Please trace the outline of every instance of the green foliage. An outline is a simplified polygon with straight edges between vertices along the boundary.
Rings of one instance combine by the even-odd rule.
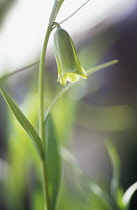
[[[97,184],[93,183],[91,183],[90,186],[92,192],[98,197],[99,197],[102,202],[106,202],[104,203],[109,207],[107,208],[111,209],[115,206],[114,205],[113,201],[110,196],[101,189]]]
[[[84,208],[79,206],[80,205],[80,201],[78,201],[79,205],[78,204],[78,208],[74,206],[71,204],[69,205],[75,209],[96,209],[107,210],[105,209],[112,210],[128,210],[129,208],[130,201],[134,192],[137,190],[137,183],[133,184],[132,186],[128,188],[128,190],[124,193],[120,185],[120,162],[118,154],[114,146],[109,142],[106,143],[106,144],[108,152],[112,165],[113,170],[113,174],[111,182],[111,195],[110,195],[103,190],[96,183],[92,182],[90,178],[87,178],[78,165],[77,161],[73,155],[65,148],[62,148],[61,153],[62,159],[66,161],[70,168],[71,165],[71,170],[67,170],[71,172],[71,176],[75,177],[73,179],[76,178],[73,183],[69,184],[72,188],[71,193],[76,191],[77,188],[78,190],[76,194],[78,197],[80,191],[80,198],[82,195],[84,199],[86,198],[91,199],[91,204],[88,200]],[[87,196],[83,190],[84,189],[82,185],[81,186],[81,182],[82,178],[86,184],[86,190]],[[89,196],[89,192],[93,193],[91,197]],[[67,203],[67,198],[64,197],[64,195],[63,196],[63,200],[64,198]],[[68,191],[63,194],[65,194],[69,192],[69,190],[66,190]],[[74,181],[72,179],[71,178],[70,182]],[[64,182],[63,184],[63,188],[65,186]],[[67,209],[65,206],[62,208]],[[75,197],[75,203],[77,199]],[[72,201],[68,201],[70,202],[74,203]],[[73,194],[73,198],[74,196],[75,194]],[[95,202],[94,204],[94,200],[95,198]],[[75,175],[72,174],[73,172]],[[77,183],[78,185],[75,184]],[[84,193],[81,192],[83,191]],[[70,194],[69,197],[71,196]]]
[[[124,194],[122,188],[120,185],[120,162],[118,154],[114,146],[109,142],[107,142],[106,145],[110,160],[111,160],[112,168],[113,170],[111,182],[111,195],[106,194],[108,193],[103,192],[101,188],[97,185],[93,183],[90,184],[92,192],[96,195],[102,200],[104,200],[108,205],[109,203],[109,208],[115,210],[115,209],[120,210],[128,210],[130,201],[133,194],[137,189],[137,183],[133,184]]]
[[[5,99],[6,102],[10,108],[14,115],[18,121],[28,134],[31,138],[32,139],[34,144],[36,147],[38,153],[41,159],[45,158],[44,157],[43,148],[40,137],[38,135],[36,131],[26,117],[19,108],[14,101],[2,86],[0,86],[0,90],[2,94]]]
[[[39,157],[36,152],[35,148],[32,145],[30,138],[22,127],[18,122],[13,116],[9,109],[9,122],[10,124],[8,134],[7,157],[7,161],[9,165],[8,177],[5,184],[7,202],[10,210],[20,209],[24,210],[24,197],[29,194],[30,202],[30,206],[32,206],[32,209],[37,209],[33,206],[37,206],[39,202],[42,202],[40,206],[44,207],[43,206],[43,198],[41,186],[41,176],[39,162]],[[20,105],[23,110],[26,114],[27,118],[29,118],[31,123],[36,127],[37,125],[37,96],[36,94],[32,96],[32,91],[29,91],[23,102]],[[31,97],[31,104],[30,102]]]
[[[61,186],[60,198],[57,210],[62,209],[68,210],[70,209],[74,209],[76,210],[81,209],[79,210],[86,209],[91,209],[91,204],[90,200],[91,198],[90,194],[91,194],[89,189],[86,175],[83,172],[80,168],[77,160],[76,159],[67,148],[63,147],[61,147],[61,150],[62,164],[64,168]]]
[[[31,97],[33,93],[28,94],[28,98],[24,103],[27,108],[27,115],[25,116],[19,107],[5,89],[2,85],[10,76],[34,65],[35,63],[28,66],[22,69],[17,70],[11,73],[4,75],[0,79],[0,91],[7,104],[11,110],[15,118],[11,117],[10,132],[8,146],[8,158],[9,165],[8,174],[8,178],[5,183],[8,207],[11,210],[15,209],[25,210],[24,197],[28,194],[30,206],[30,209],[60,210],[89,210],[93,209],[100,210],[128,210],[131,198],[137,187],[137,183],[134,184],[124,193],[120,183],[120,162],[118,154],[114,146],[109,142],[106,143],[108,153],[111,161],[112,167],[111,194],[107,193],[90,178],[82,171],[76,159],[66,147],[69,136],[75,111],[76,102],[70,100],[69,97],[62,97],[67,91],[81,80],[76,76],[81,76],[87,78],[86,74],[89,75],[97,71],[117,63],[118,61],[114,60],[98,66],[93,67],[86,71],[82,67],[77,57],[74,45],[69,35],[65,30],[59,29],[55,32],[55,54],[59,69],[58,80],[64,85],[66,85],[66,81],[72,82],[58,92],[53,99],[48,108],[47,105],[48,95],[53,91],[48,89],[48,93],[45,93],[44,84],[44,71],[45,57],[49,38],[52,31],[59,24],[54,22],[61,7],[64,1],[65,0],[55,0],[51,14],[40,58],[38,90],[38,98],[36,95],[34,106],[32,103]],[[41,184],[40,165],[42,165],[43,182]],[[37,151],[37,154],[29,141],[30,137]],[[45,98],[47,111],[44,114],[45,106]],[[37,132],[37,123],[39,127],[39,135]],[[69,19],[74,13],[70,17],[66,18],[62,23]],[[59,100],[59,102],[54,108],[54,106]],[[38,106],[37,105],[37,100],[39,101]]]
[[[51,209],[54,210],[56,205],[57,197],[59,189],[60,183],[60,159],[58,146],[57,141],[57,137],[52,117],[50,116],[48,119],[46,126],[46,160],[47,162],[46,167],[48,174],[49,191],[50,197]]]
[[[118,197],[119,193],[119,191],[118,193],[119,189],[120,173],[120,161],[116,150],[114,146],[109,142],[106,143],[106,144],[109,156],[111,161],[113,172],[113,174],[111,182],[111,195],[114,201],[117,203],[119,199]]]
[[[122,198],[122,200],[125,206],[128,208],[132,197],[134,193],[137,189],[137,182],[135,183],[128,188],[124,194]]]

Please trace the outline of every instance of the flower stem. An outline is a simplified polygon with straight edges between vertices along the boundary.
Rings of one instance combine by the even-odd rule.
[[[38,97],[39,103],[39,134],[42,140],[42,141],[44,145],[44,127],[43,123],[44,107],[44,76],[45,62],[45,58],[47,47],[48,42],[50,34],[52,30],[53,29],[48,28],[47,31],[46,36],[45,38],[43,47],[40,59],[39,70],[39,84],[38,88],[39,98]]]
[[[45,62],[45,58],[48,42],[50,34],[52,30],[52,28],[50,27],[48,27],[46,34],[42,51],[40,59],[39,70],[39,80],[38,89],[39,97],[38,95],[39,107],[39,136],[40,136],[44,147],[44,151],[46,151],[45,137],[44,130],[44,76]],[[43,187],[44,197],[45,205],[44,205],[45,210],[50,210],[50,201],[49,197],[48,182],[47,176],[46,163],[46,155],[45,153],[45,157],[43,161],[42,160],[42,165],[43,183]]]
[[[50,200],[49,195],[48,183],[47,174],[46,166],[46,162],[44,159],[42,162],[42,168],[43,180],[42,184],[43,182],[43,186],[44,200],[44,210],[50,210],[51,208]]]
[[[44,209],[47,210],[51,210],[50,197],[49,198],[48,180],[46,164],[47,163],[46,156],[46,142],[44,129],[45,125],[44,120],[44,78],[45,60],[47,48],[48,43],[50,35],[53,29],[53,22],[54,22],[57,15],[64,0],[61,0],[60,2],[57,0],[55,0],[49,21],[49,23],[46,34],[42,51],[40,58],[39,69],[39,74],[38,89],[39,97],[38,95],[39,109],[39,136],[40,136],[44,147],[45,155],[44,160],[42,160],[42,165],[43,183],[44,201],[45,202]]]

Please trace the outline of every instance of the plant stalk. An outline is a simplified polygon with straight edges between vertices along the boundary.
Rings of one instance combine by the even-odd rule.
[[[45,210],[51,210],[51,207],[49,194],[48,183],[48,179],[46,165],[47,160],[46,159],[46,142],[44,128],[45,128],[44,117],[44,74],[45,60],[47,48],[48,43],[50,35],[53,29],[53,27],[52,29],[53,23],[56,17],[63,2],[62,0],[59,7],[59,1],[57,0],[55,0],[54,3],[50,18],[49,23],[47,30],[41,55],[40,59],[39,70],[39,75],[38,88],[39,98],[38,96],[39,106],[39,136],[40,136],[44,147],[45,155],[44,160],[42,160],[42,165],[43,183],[43,188],[45,205],[44,206]]]
[[[45,63],[45,59],[48,42],[52,28],[50,27],[48,27],[46,34],[42,51],[40,59],[39,70],[39,80],[38,89],[39,97],[38,95],[39,107],[39,136],[40,136],[44,147],[44,151],[46,151],[45,135],[44,130],[44,96],[44,75]],[[44,198],[45,204],[44,206],[45,210],[50,210],[50,201],[49,197],[48,182],[47,176],[46,163],[46,153],[45,156],[44,160],[42,160],[42,166],[43,182],[43,186]]]

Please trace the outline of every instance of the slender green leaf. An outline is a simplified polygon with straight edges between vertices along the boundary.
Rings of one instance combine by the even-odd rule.
[[[111,161],[113,172],[111,183],[111,191],[112,199],[114,199],[117,204],[119,192],[120,186],[119,188],[120,172],[120,162],[118,154],[114,146],[109,142],[107,142],[106,145],[109,156]]]
[[[91,195],[91,191],[89,188],[89,179],[84,173],[81,169],[77,160],[74,156],[67,148],[63,147],[61,147],[60,150],[60,154],[62,158],[64,167],[65,169],[64,175],[64,179],[62,180],[66,180],[62,187],[62,190],[66,184],[67,190],[71,194],[68,199],[69,200],[70,198],[70,203],[72,202],[73,204],[72,200],[75,199],[75,203],[73,207],[70,209],[87,209],[91,205],[89,201],[89,196]],[[61,200],[62,198],[62,192],[61,194]],[[63,196],[64,198],[64,195]]]
[[[114,204],[112,200],[107,193],[104,192],[97,184],[93,183],[91,183],[90,186],[91,191],[103,201],[106,203],[108,204],[106,205],[108,205],[110,209],[114,207]]]
[[[59,0],[58,7],[58,12],[60,8],[65,0]]]
[[[137,189],[137,182],[135,183],[129,187],[126,191],[123,196],[123,199],[122,199],[125,206],[128,208],[132,197],[134,193]]]
[[[0,84],[4,83],[8,78],[15,74],[28,69],[37,64],[38,64],[39,60],[31,64],[21,68],[13,71],[4,75],[1,77],[0,78]]]
[[[34,146],[35,146],[40,157],[42,160],[44,157],[44,152],[42,143],[40,138],[36,131],[32,125],[28,120],[26,117],[19,108],[11,97],[4,88],[0,85],[0,91],[4,98],[6,102],[10,108],[16,118],[20,124],[28,134],[31,138],[34,144]]]
[[[62,146],[60,149],[60,153],[61,157],[71,168],[75,173],[77,176],[78,178],[78,176],[80,177],[85,176],[79,165],[77,160],[71,152],[66,148]]]
[[[57,197],[59,189],[60,181],[60,160],[58,150],[57,138],[55,128],[53,122],[52,117],[50,116],[47,122],[46,127],[46,149],[47,153],[46,151],[47,168],[49,188],[50,200],[52,210],[54,210],[56,205]]]
[[[75,190],[78,196],[79,193],[80,198],[85,199],[83,198],[87,196],[86,193],[88,191],[93,193],[106,204],[109,209],[115,209],[115,205],[109,195],[102,190],[98,185],[94,183],[89,180],[89,177],[85,176],[85,175],[81,169],[80,168],[78,164],[77,160],[65,147],[61,147],[61,156],[63,160],[67,163],[69,167],[69,171],[72,171],[70,176],[71,178],[73,174],[73,179],[74,183],[69,182],[69,185],[72,185],[72,192],[73,190],[74,192]],[[84,190],[82,190],[83,186],[82,184],[82,180],[83,178],[86,183],[86,191]],[[73,188],[74,186],[74,190]],[[77,192],[76,190],[78,190]]]
[[[103,64],[101,64],[89,69],[89,70],[86,71],[87,75],[89,75],[103,69],[111,66],[118,63],[118,60],[113,60],[108,62],[107,62]]]

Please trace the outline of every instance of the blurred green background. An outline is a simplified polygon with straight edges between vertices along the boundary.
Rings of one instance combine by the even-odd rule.
[[[121,184],[125,190],[137,180],[137,168],[136,164],[137,156],[137,131],[136,127],[137,123],[137,67],[137,2],[134,0],[134,10],[123,18],[116,21],[109,17],[92,27],[90,27],[90,20],[88,19],[88,26],[80,35],[76,32],[71,34],[77,50],[81,63],[86,70],[94,66],[111,60],[118,59],[119,63],[111,67],[102,70],[93,74],[86,80],[82,80],[65,95],[61,98],[52,111],[59,141],[59,145],[67,148],[75,157],[74,161],[82,170],[80,177],[75,166],[69,157],[66,152],[62,159],[62,174],[61,193],[57,209],[64,210],[83,210],[89,209],[104,210],[109,209],[106,204],[101,202],[94,194],[88,191],[86,176],[90,177],[93,182],[95,182],[102,187],[109,193],[110,189],[110,181],[112,174],[111,164],[104,143],[106,140],[110,140],[115,146],[121,159]],[[40,168],[38,160],[32,145],[28,140],[28,137],[14,118],[0,95],[0,210],[28,210],[43,209],[43,203]],[[5,84],[6,88],[20,106],[35,127],[38,126],[37,112],[38,108],[37,103],[37,93],[38,63],[34,66],[9,78]],[[57,78],[57,72],[52,47],[49,50],[46,62],[45,81],[46,79],[45,92],[46,104],[48,106],[56,94],[62,87],[56,82]],[[131,201],[131,210],[137,210],[136,192]],[[30,57],[30,63],[39,59],[40,45],[38,50],[35,54],[35,59]],[[10,66],[6,66],[2,73],[10,71]],[[6,11],[0,2],[0,11]],[[0,20],[3,21],[4,17],[7,14],[4,12]],[[3,32],[1,28],[1,38]]]

